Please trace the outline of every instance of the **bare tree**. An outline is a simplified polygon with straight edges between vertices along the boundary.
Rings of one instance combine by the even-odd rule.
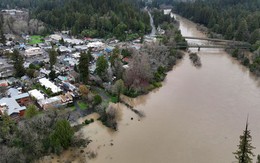
[[[125,83],[128,88],[132,88],[137,90],[147,86],[152,77],[152,74],[150,64],[149,62],[147,53],[140,53],[136,51],[134,51],[133,54],[132,58],[133,58],[129,64],[129,68],[125,71],[124,78]]]

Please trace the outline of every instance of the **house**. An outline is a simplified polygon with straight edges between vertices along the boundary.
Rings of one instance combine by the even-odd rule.
[[[61,36],[57,34],[53,34],[49,36],[52,41],[57,42],[62,39],[62,36]]]
[[[0,80],[0,87],[8,87],[8,83],[7,80]]]
[[[62,91],[62,90],[53,83],[47,79],[45,78],[41,78],[43,79],[39,79],[40,84],[46,88],[46,89],[50,89],[52,92],[53,93],[58,93]]]
[[[74,54],[73,52],[72,57],[76,59],[80,58],[80,53],[78,52],[75,53]]]
[[[8,115],[16,119],[16,118],[20,118],[18,117],[23,116],[26,109],[26,107],[30,102],[31,101],[28,93],[23,93],[21,94],[9,97],[7,97],[0,99],[0,114],[8,113],[6,114]]]
[[[87,44],[88,49],[89,48],[93,48],[97,50],[100,49],[100,50],[105,48],[104,47],[105,44],[99,41],[95,41],[97,42],[91,42]]]
[[[18,95],[13,97],[17,102],[20,106],[28,106],[28,105],[31,101],[30,97],[28,93],[23,93]]]
[[[105,52],[110,53],[113,51],[114,47],[107,47],[103,50],[105,50]]]
[[[62,101],[63,105],[66,105],[70,103],[73,103],[73,97],[72,93],[68,92],[66,94],[62,95],[60,95],[60,97]]]
[[[59,48],[58,48],[61,53],[72,53],[74,51],[73,48],[69,48],[65,46],[59,46]]]
[[[45,99],[38,101],[38,103],[43,110],[46,110],[54,108],[60,108],[58,107],[62,106],[62,100],[60,96],[56,96],[54,97],[50,97],[52,98]]]
[[[79,45],[84,43],[84,41],[79,39],[74,39],[66,38],[65,37],[64,42],[74,45]]]
[[[63,88],[67,91],[75,91],[78,89],[76,87],[68,82],[63,82]]]
[[[27,48],[25,51],[24,56],[27,57],[31,57],[36,56],[44,54],[43,53],[42,49],[38,47],[29,47],[31,48]]]
[[[14,70],[13,65],[10,64],[5,61],[7,60],[0,60],[0,78],[6,78],[12,76],[14,74]]]
[[[82,51],[87,51],[89,47],[86,45],[77,45],[79,46],[74,46],[74,47],[76,50],[81,52]]]
[[[78,65],[78,61],[76,59],[69,57],[65,57],[67,58],[64,58],[65,63],[69,66],[71,66]]]
[[[12,88],[8,89],[7,93],[8,91],[7,95],[8,93],[8,96],[13,97],[18,95],[22,93],[21,91],[22,89],[20,86],[19,88],[15,89],[17,88]]]
[[[66,93],[66,94],[53,97],[46,99],[45,99],[38,101],[38,103],[43,110],[46,110],[54,108],[59,108],[73,102],[73,97],[71,93],[70,92]]]
[[[33,90],[32,90],[28,92],[30,96],[36,99],[37,101],[45,99],[44,94],[42,94],[39,90],[35,89]]]

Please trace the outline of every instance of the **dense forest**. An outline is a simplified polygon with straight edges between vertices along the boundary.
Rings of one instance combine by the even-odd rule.
[[[126,39],[130,35],[142,35],[150,31],[149,19],[149,15],[145,11],[139,10],[143,6],[142,2],[131,0],[63,0],[26,0],[22,1],[18,0],[2,0],[0,6],[0,8],[26,8],[30,10],[30,18],[36,18],[46,23],[51,31],[56,30],[71,30],[73,35],[78,35],[90,37],[106,37],[115,36],[122,40]]]
[[[248,1],[240,0],[212,0],[204,1],[198,0],[194,2],[182,2],[174,4],[175,8],[175,12],[196,22],[204,25],[210,29],[210,31],[220,34],[226,39],[232,39],[249,42],[252,44],[258,44],[260,43],[255,43],[260,40],[260,0],[252,0]],[[259,46],[255,45],[253,50],[256,50]]]

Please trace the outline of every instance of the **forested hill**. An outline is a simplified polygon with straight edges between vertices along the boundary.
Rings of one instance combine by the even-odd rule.
[[[141,3],[137,0],[21,0],[1,0],[0,8],[26,8],[30,10],[30,15],[32,18],[36,18],[42,21],[48,25],[51,30],[72,30],[72,34],[82,34],[83,36],[98,37],[102,37],[112,35],[119,37],[124,37],[125,31],[126,31],[141,35],[150,31],[149,18],[148,14],[145,12],[140,10]]]
[[[250,42],[251,44],[255,44],[254,48],[258,48],[256,42],[260,40],[260,1],[258,0],[209,0],[205,1],[199,0],[194,1],[196,2],[183,2],[174,4],[175,6],[175,11],[181,15],[190,19],[198,23],[204,24],[206,26],[212,31],[223,35],[225,39],[233,39]]]

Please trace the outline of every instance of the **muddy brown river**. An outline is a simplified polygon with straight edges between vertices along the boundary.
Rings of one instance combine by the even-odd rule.
[[[119,131],[113,132],[96,122],[84,128],[83,131],[86,137],[90,137],[93,141],[88,147],[98,153],[98,157],[87,162],[96,163],[229,163],[236,162],[233,153],[237,148],[239,137],[245,127],[247,114],[249,114],[249,127],[253,139],[252,144],[257,148],[253,151],[256,155],[260,153],[260,86],[259,81],[252,76],[247,69],[242,66],[221,49],[201,49],[199,53],[202,65],[199,69],[194,67],[189,59],[188,55],[170,72],[169,72],[165,81],[160,89],[154,91],[147,95],[131,100],[130,103],[138,110],[142,110],[146,116],[140,120],[135,114],[125,107],[117,103],[116,106],[120,112]],[[178,16],[176,17],[180,22],[180,30],[184,36],[201,37],[207,37],[196,29],[196,24]],[[198,49],[190,49],[194,52]]]

